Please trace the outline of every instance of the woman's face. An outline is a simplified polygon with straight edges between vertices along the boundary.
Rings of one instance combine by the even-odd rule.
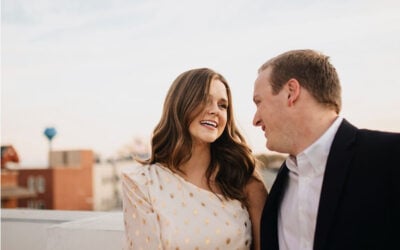
[[[197,144],[207,143],[210,144],[219,138],[223,132],[225,128],[227,121],[228,99],[227,91],[225,85],[221,81],[217,79],[213,79],[210,84],[210,87],[205,108],[197,115],[191,123],[189,127],[189,131],[192,137],[195,146]]]

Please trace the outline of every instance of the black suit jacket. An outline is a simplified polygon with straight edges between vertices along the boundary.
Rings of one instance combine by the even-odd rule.
[[[342,250],[349,249],[400,249],[400,134],[358,129],[344,119],[334,138],[328,158],[322,186],[318,211],[314,241],[314,250],[331,249],[338,249]],[[261,249],[279,249],[277,227],[277,216],[279,207],[288,177],[288,170],[284,162],[272,187],[263,211],[261,222]]]

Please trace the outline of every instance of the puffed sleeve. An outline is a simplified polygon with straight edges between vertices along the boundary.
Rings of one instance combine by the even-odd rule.
[[[124,249],[162,249],[161,237],[158,216],[153,208],[149,187],[150,180],[146,166],[136,166],[122,171],[122,189],[123,211],[125,231],[125,240]]]

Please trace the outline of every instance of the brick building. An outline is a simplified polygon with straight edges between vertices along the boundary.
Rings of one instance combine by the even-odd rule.
[[[49,156],[50,162],[50,168],[40,169],[21,169],[17,171],[19,172],[18,181],[19,185],[27,187],[28,189],[36,192],[37,196],[34,198],[22,199],[18,201],[18,207],[23,207],[43,209],[70,210],[93,210],[93,168],[94,156],[92,150],[68,150],[66,151],[52,151]]]

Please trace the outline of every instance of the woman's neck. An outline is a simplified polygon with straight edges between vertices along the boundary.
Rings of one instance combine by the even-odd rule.
[[[183,178],[197,186],[201,187],[199,188],[209,189],[208,185],[208,181],[206,176],[206,172],[211,160],[210,147],[209,145],[204,145],[200,146],[194,146],[192,150],[192,154],[190,159],[181,166],[180,169],[183,173]]]

